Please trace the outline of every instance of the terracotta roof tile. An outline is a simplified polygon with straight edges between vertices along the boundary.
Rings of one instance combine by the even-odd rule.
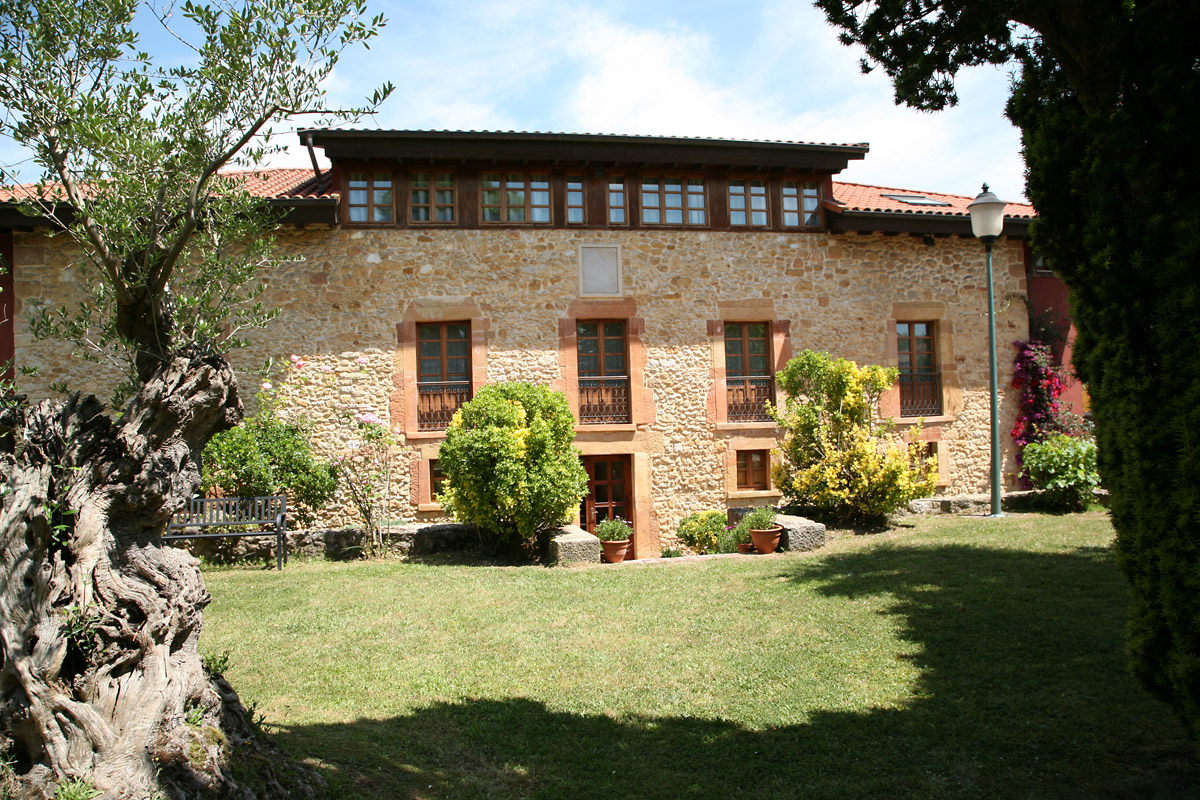
[[[969,197],[917,190],[838,182],[834,181],[833,186],[834,199],[850,211],[952,216],[969,216],[968,206],[975,198]],[[1031,218],[1037,215],[1033,206],[1023,203],[1008,203],[1005,209],[1005,216],[1009,218]],[[906,202],[896,197],[924,198],[937,204],[925,204]]]
[[[327,169],[322,174],[319,189],[311,168],[277,168],[273,169],[243,170],[226,171],[221,174],[231,178],[245,178],[246,188],[252,195],[269,199],[330,199],[336,197],[336,193],[330,192],[330,173]],[[0,202],[12,202],[28,199],[35,194],[37,184],[29,183],[12,186],[0,186]],[[57,184],[48,184],[42,194],[45,199],[57,194]]]

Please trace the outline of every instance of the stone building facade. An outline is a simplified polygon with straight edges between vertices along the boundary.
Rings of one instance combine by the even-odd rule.
[[[908,382],[885,395],[882,411],[918,435],[938,461],[940,492],[985,492],[989,468],[988,336],[983,248],[971,235],[963,198],[837,183],[832,178],[866,147],[613,137],[324,131],[312,137],[334,164],[318,178],[299,170],[277,170],[254,186],[288,211],[277,241],[289,259],[267,274],[264,300],[282,309],[278,319],[234,360],[247,369],[271,357],[284,366],[270,381],[285,410],[311,422],[318,447],[331,455],[352,444],[347,415],[371,412],[389,422],[399,438],[392,489],[394,517],[434,520],[444,516],[436,502],[437,454],[452,407],[487,382],[520,379],[564,390],[578,421],[576,442],[592,479],[582,521],[617,512],[635,523],[635,557],[656,557],[683,516],[704,509],[775,503],[782,498],[768,476],[778,430],[760,414],[762,399],[778,399],[770,376],[801,348],[823,350],[855,361],[905,367]],[[64,345],[33,341],[22,313],[32,297],[68,302],[82,290],[68,250],[37,227],[11,233],[17,362],[40,367],[34,394],[59,381],[80,389],[101,389],[104,381],[94,366],[73,361]],[[1027,336],[1025,234],[1032,208],[1012,207],[995,258],[1002,430],[1017,414],[1008,343]],[[326,513],[327,525],[353,524],[344,498]],[[1012,485],[1012,440],[1003,435],[1005,473]],[[449,193],[438,194],[438,176],[452,176]]]

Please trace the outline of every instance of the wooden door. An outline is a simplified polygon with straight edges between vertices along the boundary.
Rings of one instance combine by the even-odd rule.
[[[618,517],[633,525],[631,457],[626,455],[587,456],[582,459],[588,476],[588,492],[581,507],[581,525],[589,532],[594,532],[596,524],[605,519]]]

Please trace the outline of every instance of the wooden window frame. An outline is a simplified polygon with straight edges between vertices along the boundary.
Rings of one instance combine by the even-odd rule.
[[[383,226],[395,224],[397,202],[396,189],[397,183],[395,175],[391,170],[363,169],[350,169],[345,172],[345,224],[349,226]],[[386,204],[375,202],[375,192],[384,190],[391,192],[391,202]],[[387,207],[390,212],[387,220],[374,219],[373,209]],[[351,203],[352,192],[365,191],[367,196],[367,203]],[[367,220],[352,220],[353,209],[366,208]],[[365,187],[352,187],[356,175],[365,175]],[[389,185],[386,189],[376,188],[376,182],[381,180],[380,176],[386,176]]]
[[[812,229],[819,229],[822,225],[822,210],[821,197],[822,185],[820,181],[805,179],[795,179],[789,178],[781,181],[779,189],[780,195],[780,224],[782,228],[791,230]],[[805,209],[805,198],[811,198],[816,202],[811,212]],[[797,215],[797,224],[789,224],[787,221],[789,214]],[[795,185],[795,194],[788,195],[789,184]],[[809,213],[815,214],[815,221],[810,224],[808,220]],[[789,200],[794,200],[796,209],[788,209]],[[805,192],[812,186],[814,194],[810,195]]]
[[[639,204],[639,217],[641,225],[645,227],[697,228],[711,227],[712,213],[708,193],[709,179],[702,175],[687,175],[663,174],[641,176],[638,180]],[[665,205],[668,194],[676,194],[666,191],[666,181],[679,180],[681,188],[679,192],[681,205],[677,207],[682,216],[682,222],[665,222],[667,210],[676,210]],[[690,202],[692,194],[698,194],[702,200],[702,205],[694,208]],[[701,222],[690,222],[691,212],[698,212],[704,216]],[[647,221],[647,212],[658,212],[661,218],[657,221]],[[658,204],[649,206],[645,200],[649,194],[657,196]],[[700,189],[699,193],[690,191],[691,181],[696,181]],[[652,191],[647,191],[648,182],[653,182],[655,187]]]
[[[579,425],[617,425],[630,424],[633,420],[632,380],[630,359],[629,322],[624,319],[579,319],[575,322],[576,332],[576,375],[579,386]],[[618,420],[616,412],[589,414],[587,410],[597,405],[601,408],[620,406],[616,403],[602,401],[598,404],[586,400],[584,381],[598,382],[602,386],[586,387],[602,395],[607,393],[604,384],[610,384],[617,396],[624,395],[623,412]],[[622,329],[620,354],[624,365],[623,375],[608,374],[605,357],[617,354],[606,352],[605,342],[612,337],[606,335],[605,326],[618,323]],[[599,367],[598,374],[583,374],[579,361],[583,355],[596,356]],[[580,341],[593,339],[597,342],[595,353],[583,353],[579,345]],[[584,325],[597,325],[596,337],[583,336],[579,329]]]
[[[453,320],[449,321],[429,321],[416,323],[417,370],[416,375],[417,401],[420,407],[422,396],[433,397],[435,392],[429,389],[422,391],[422,387],[440,386],[449,387],[453,385],[467,388],[456,390],[447,389],[443,391],[444,400],[434,419],[422,418],[422,412],[418,410],[417,427],[420,432],[444,431],[455,411],[473,396],[472,377],[472,340],[470,320]],[[440,328],[439,348],[441,368],[436,380],[429,380],[429,374],[421,372],[422,363],[431,359],[421,353],[422,344],[433,341],[422,337],[422,328]],[[448,345],[452,342],[462,342],[466,347],[466,368],[464,372],[449,373]],[[450,326],[465,326],[466,337],[452,339],[448,336]]]
[[[585,225],[588,221],[587,204],[587,182],[584,175],[567,173],[564,177],[563,187],[565,210],[565,224],[569,226]],[[573,211],[578,211],[579,219],[575,220],[570,219]],[[577,198],[578,202],[572,203],[573,199]],[[572,188],[573,182],[578,188]]]
[[[605,181],[605,226],[613,226],[628,227],[630,223],[629,192],[628,177],[624,175],[606,176]],[[619,211],[623,219],[619,221],[613,221],[613,211]],[[620,193],[621,203],[617,205],[613,203],[613,195]],[[613,188],[619,184],[619,189]]]
[[[933,320],[897,320],[893,330],[897,346],[899,377],[900,416],[906,418],[939,416],[943,414],[945,406],[938,349],[938,335],[937,322]],[[917,348],[918,341],[928,341],[932,367],[923,370],[915,365],[915,356],[922,351]],[[927,325],[927,333],[921,337],[917,335],[915,329],[917,325]],[[911,364],[906,370],[901,361],[907,352]],[[914,387],[920,384],[929,384],[932,388],[918,392]],[[908,333],[902,334],[899,326],[907,326]],[[920,396],[927,394],[933,397],[923,401]],[[917,380],[915,376],[926,376],[926,380]],[[907,350],[900,343],[907,342],[909,346]]]
[[[771,197],[773,193],[772,181],[765,177],[736,176],[729,179],[727,188],[729,221],[730,226],[737,229],[754,228],[769,228],[771,224]],[[755,210],[752,205],[755,194],[751,185],[754,181],[761,183],[763,207]],[[746,204],[741,208],[735,208],[735,199],[739,195]],[[747,216],[744,222],[735,222],[735,215],[739,213],[743,213]],[[762,213],[762,222],[753,222],[754,213]],[[738,182],[743,184],[740,191],[735,186]]]
[[[441,489],[448,479],[438,466],[439,458],[428,459],[430,503],[438,503],[437,498],[441,491]]]
[[[750,399],[750,394],[758,395],[757,401],[775,403],[773,360],[773,329],[771,320],[730,320],[723,322],[722,345],[723,349],[726,385],[726,419],[731,422],[769,422],[773,420],[763,407],[756,415],[749,412],[738,413],[735,409],[734,397],[740,393],[747,398],[741,404],[749,406],[756,401]],[[753,373],[749,367],[750,343],[761,339],[750,336],[749,328],[754,325],[762,325],[764,329],[763,345],[766,367],[762,374]],[[730,326],[741,326],[742,334],[734,339],[742,344],[742,353],[731,357],[743,359],[742,368],[737,375],[730,372],[729,363]]]
[[[735,455],[736,483],[736,488],[739,492],[762,491],[770,491],[771,452],[768,448],[756,450],[737,450]],[[758,456],[761,461],[758,467],[753,466],[751,462],[754,456]]]
[[[408,212],[409,224],[415,226],[453,226],[458,224],[458,182],[456,173],[450,170],[432,170],[426,171],[412,171],[408,177]],[[436,202],[437,192],[446,190],[438,188],[438,175],[450,175],[450,190],[453,198],[449,204]],[[429,177],[428,187],[423,190],[414,185],[418,175],[425,175]],[[426,203],[417,203],[414,194],[418,191],[427,191],[429,196]],[[437,219],[437,211],[444,208],[450,208],[451,220]],[[429,218],[424,220],[415,219],[416,210],[424,208],[429,214]]]
[[[539,172],[490,171],[479,173],[479,192],[480,224],[484,226],[509,225],[550,226],[554,224],[552,175],[548,172]],[[509,191],[522,191],[524,196],[522,204],[508,202]],[[509,210],[521,208],[525,218],[521,220],[508,220]],[[499,204],[485,202],[486,192],[497,192],[501,195]],[[546,204],[533,204],[533,193],[545,191],[546,196]],[[488,208],[499,209],[501,220],[486,220]],[[548,219],[536,221],[532,219],[534,209],[544,209]],[[498,176],[500,186],[496,188],[487,186],[489,176]],[[519,176],[521,180],[521,188],[510,188],[509,184]],[[534,178],[543,178],[537,183],[545,183],[545,189],[534,187]]]

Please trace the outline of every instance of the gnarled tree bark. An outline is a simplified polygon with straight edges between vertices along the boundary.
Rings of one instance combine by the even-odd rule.
[[[284,763],[257,734],[235,692],[223,678],[206,674],[198,650],[203,610],[210,601],[196,559],[180,549],[159,546],[158,539],[173,512],[183,507],[199,486],[199,454],[210,436],[241,421],[242,410],[233,373],[224,358],[177,356],[163,366],[141,389],[121,417],[113,419],[92,396],[29,405],[13,400],[0,413],[0,577],[0,745],[14,755],[24,797],[50,797],[59,780],[82,776],[108,796],[141,800],[155,796],[240,798],[311,795],[320,778],[307,769]],[[232,770],[235,760],[254,765],[256,789],[243,785]]]

